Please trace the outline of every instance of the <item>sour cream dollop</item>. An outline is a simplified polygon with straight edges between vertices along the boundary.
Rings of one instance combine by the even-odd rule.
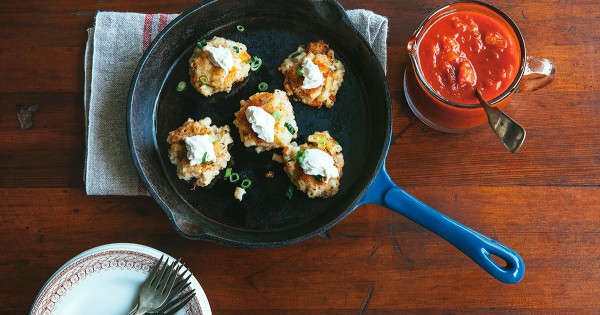
[[[324,82],[324,78],[318,66],[314,64],[312,60],[308,58],[305,58],[302,63],[302,69],[304,78],[302,88],[305,89],[310,89],[315,88],[321,86]]]
[[[192,166],[203,163],[203,157],[205,162],[216,162],[216,156],[214,150],[214,146],[211,140],[211,137],[207,135],[194,135],[196,136],[186,137],[184,141],[186,145],[187,153],[187,157],[190,162]]]
[[[339,177],[339,170],[335,167],[333,158],[330,155],[323,151],[318,149],[309,149],[304,152],[304,159],[300,162],[300,166],[301,166],[305,174],[312,175],[319,175],[328,178],[332,178]]]
[[[265,141],[270,143],[274,141],[275,127],[275,118],[270,114],[261,108],[256,106],[251,106],[246,109],[246,117],[249,123],[251,124],[252,130],[256,132],[259,138]]]
[[[233,68],[234,62],[233,57],[231,51],[227,48],[221,46],[217,47],[213,47],[208,45],[204,47],[204,50],[208,52],[209,59],[213,65],[220,67],[225,70],[225,75]]]

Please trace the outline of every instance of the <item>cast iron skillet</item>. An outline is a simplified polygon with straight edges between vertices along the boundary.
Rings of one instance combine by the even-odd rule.
[[[295,243],[324,232],[361,205],[367,203],[382,204],[422,225],[452,243],[493,276],[506,283],[516,283],[523,277],[524,267],[521,257],[509,248],[454,221],[417,200],[396,186],[386,173],[384,164],[391,138],[391,100],[384,72],[368,44],[350,24],[343,8],[334,0],[261,1],[257,0],[209,0],[183,13],[159,34],[144,54],[135,73],[130,90],[127,120],[130,148],[135,164],[150,193],[165,211],[177,232],[187,238],[209,240],[237,247],[273,247]],[[328,130],[343,148],[345,163],[340,191],[330,199],[310,199],[297,190],[289,200],[284,196],[290,184],[279,163],[273,162],[271,152],[258,154],[244,147],[232,122],[240,101],[255,93],[259,82],[268,82],[269,90],[282,89],[283,78],[276,68],[299,45],[321,39],[326,41],[346,67],[345,79],[333,109],[316,109],[292,101],[299,130],[298,144],[305,142],[307,136],[316,131]],[[241,203],[233,198],[235,185],[220,177],[212,187],[192,189],[191,184],[177,178],[175,166],[170,163],[167,154],[167,134],[182,124],[188,118],[199,119],[209,116],[217,126],[229,125],[235,142],[231,148],[234,172],[252,180],[252,185]],[[205,98],[189,86],[182,92],[176,92],[179,81],[189,81],[187,61],[197,40],[211,38],[216,35],[245,43],[250,53],[262,57],[263,66],[233,93]],[[499,256],[507,264],[501,267],[490,256]],[[272,169],[276,178],[268,179],[263,175]],[[246,31],[238,32],[236,25],[243,25]]]

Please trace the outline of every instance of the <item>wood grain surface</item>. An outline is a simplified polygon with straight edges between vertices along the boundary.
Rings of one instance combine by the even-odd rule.
[[[600,3],[596,0],[572,1],[491,1],[514,19],[525,37],[529,55],[552,59],[557,67],[557,80],[542,90],[516,96],[505,110],[529,132],[523,148],[516,154],[509,154],[486,126],[467,133],[452,135],[433,131],[415,118],[407,106],[402,87],[403,70],[407,61],[406,42],[424,17],[443,1],[341,0],[346,9],[365,8],[389,17],[388,80],[393,99],[393,141],[386,164],[392,179],[414,196],[451,217],[515,249],[525,260],[526,270],[523,280],[517,285],[504,285],[488,275],[457,249],[411,221],[380,206],[362,206],[328,232],[327,236],[280,248],[252,250],[231,248],[208,242],[186,240],[175,233],[162,209],[149,197],[86,196],[82,178],[84,161],[83,59],[88,27],[92,27],[96,10],[178,13],[196,4],[192,1],[39,0],[35,1],[0,1],[0,314],[27,314],[39,290],[56,269],[83,250],[108,243],[125,242],[144,244],[183,259],[204,288],[215,314],[600,314]],[[27,130],[20,129],[16,106],[40,105],[33,115],[34,127]]]

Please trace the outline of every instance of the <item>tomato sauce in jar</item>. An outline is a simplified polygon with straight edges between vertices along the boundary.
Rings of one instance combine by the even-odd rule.
[[[434,91],[444,98],[453,102],[461,104],[477,104],[478,102],[474,94],[474,89],[479,89],[487,100],[494,99],[504,92],[516,78],[519,70],[521,54],[518,41],[513,34],[492,17],[478,12],[452,12],[442,17],[429,27],[420,42],[418,55],[421,69],[426,81]]]

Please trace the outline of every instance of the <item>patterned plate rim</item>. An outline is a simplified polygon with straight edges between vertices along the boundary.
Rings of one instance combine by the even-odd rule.
[[[30,315],[51,315],[55,307],[72,288],[78,285],[88,277],[95,274],[112,270],[132,270],[147,273],[163,254],[170,259],[174,258],[153,248],[142,245],[127,243],[115,243],[95,247],[76,256],[67,262],[54,273],[40,291],[30,311]],[[190,289],[196,289],[196,297],[183,309],[186,315],[212,315],[205,293],[196,279],[192,275]]]

